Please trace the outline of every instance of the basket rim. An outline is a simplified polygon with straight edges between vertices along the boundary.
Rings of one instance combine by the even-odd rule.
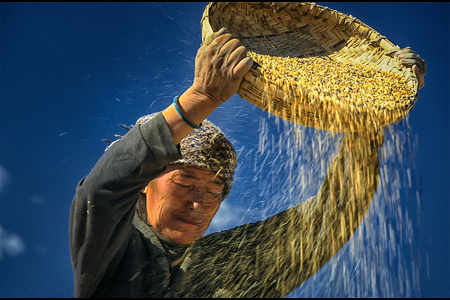
[[[369,43],[378,44],[387,52],[400,50],[400,47],[396,46],[384,36],[380,34],[380,33],[357,18],[319,4],[312,2],[245,2],[248,4],[254,4],[255,7],[270,8],[274,9],[279,7],[277,13],[293,5],[302,6],[304,11],[308,11],[304,14],[313,14],[315,18],[320,18],[326,20],[330,20],[344,29],[352,30],[353,31],[358,30],[362,36],[366,35],[366,37],[369,41]],[[205,32],[210,33],[215,32],[209,21],[209,17],[215,8],[221,6],[223,9],[232,4],[235,4],[239,2],[209,2],[205,9],[201,20],[202,28],[202,40],[203,42],[206,36]],[[327,19],[322,17],[327,14],[331,15]],[[271,3],[270,6],[263,3]],[[366,29],[367,33],[363,34]]]
[[[381,49],[383,54],[393,58],[395,52],[401,49],[399,46],[395,45],[384,36],[360,20],[352,16],[313,2],[246,2],[247,5],[252,5],[257,9],[261,8],[274,10],[274,14],[286,9],[296,10],[296,13],[300,12],[302,15],[308,15],[314,17],[314,19],[322,19],[328,22],[332,22],[345,32],[351,32],[352,36],[356,36],[361,39],[362,43],[367,45],[374,49]],[[210,2],[205,9],[201,20],[202,32],[202,41],[205,41],[206,36],[221,28],[212,28],[211,19],[216,14],[217,10],[224,9],[231,5],[234,5],[238,2]],[[404,116],[412,109],[415,104],[418,97],[418,80],[414,72],[408,71],[406,67],[399,65],[399,69],[404,70],[402,75],[410,83],[414,91],[414,95],[410,97],[411,102],[409,106],[404,108]],[[244,78],[251,87],[258,78],[258,66],[254,65],[249,73]],[[246,92],[249,85],[247,83],[246,87],[241,86],[238,94],[247,101],[267,111],[263,103],[257,103],[257,101],[250,101],[247,97]],[[354,48],[353,44],[349,45],[344,45],[348,49]],[[346,44],[349,40],[348,36],[347,39],[342,39]],[[262,33],[261,36],[267,36]],[[340,51],[334,51],[339,54]]]

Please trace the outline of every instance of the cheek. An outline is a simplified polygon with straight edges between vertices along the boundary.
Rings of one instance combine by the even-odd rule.
[[[205,210],[206,212],[207,217],[209,222],[208,224],[209,226],[209,224],[212,220],[216,214],[219,208],[220,208],[220,204],[218,205]]]
[[[167,205],[166,205],[164,200],[164,196],[159,194],[159,193],[154,192],[147,195],[147,214],[149,223],[155,228],[159,228],[162,224],[161,224],[164,219],[165,212]]]
[[[173,212],[178,210],[182,204],[177,201],[173,201],[173,198],[170,192],[163,194],[158,194],[157,197],[154,197],[148,200],[147,213],[149,217],[149,223],[155,228],[159,230],[170,227],[172,220],[173,216]]]
[[[156,228],[160,229],[168,227],[170,223],[170,208],[169,208],[164,200],[161,200],[159,203],[155,212],[157,222],[157,226]]]

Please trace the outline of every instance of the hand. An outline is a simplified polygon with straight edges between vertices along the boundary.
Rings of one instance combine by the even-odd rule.
[[[416,75],[418,79],[419,86],[418,88],[420,89],[424,87],[424,77],[426,73],[426,62],[416,53],[409,47],[407,47],[395,53],[398,57],[399,58],[402,65],[408,67],[412,67],[412,70]]]
[[[250,69],[254,61],[247,55],[247,49],[241,45],[240,41],[232,36],[226,28],[222,29],[208,36],[198,51],[196,58],[194,83],[192,87],[195,92],[205,96],[219,105],[227,100],[237,92],[244,76]]]

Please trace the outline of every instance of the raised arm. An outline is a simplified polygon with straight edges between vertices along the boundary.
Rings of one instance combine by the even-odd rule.
[[[75,297],[89,297],[95,294],[96,289],[113,274],[121,260],[131,233],[136,204],[145,186],[162,172],[166,165],[182,157],[176,145],[193,129],[186,123],[172,105],[143,125],[136,126],[107,150],[87,176],[79,182],[72,205],[70,216],[70,247],[75,283]],[[178,100],[178,105],[182,115],[192,123],[199,124],[217,107],[232,96],[238,89],[243,77],[252,66],[252,58],[246,58],[246,49],[224,29],[210,35],[197,53],[194,83]]]
[[[187,120],[195,125],[199,124],[217,108],[221,104],[226,101],[236,93],[244,76],[250,69],[253,63],[252,59],[246,56],[247,52],[246,48],[242,46],[239,40],[232,37],[232,36],[225,27],[207,37],[204,43],[197,52],[195,70],[195,76],[193,85],[184,93],[179,97],[179,108],[181,113]],[[173,104],[162,112],[170,129],[176,145],[188,134],[194,129],[185,123],[179,115]]]

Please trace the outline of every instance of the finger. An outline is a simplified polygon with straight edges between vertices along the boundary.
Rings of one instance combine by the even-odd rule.
[[[231,51],[228,56],[227,59],[231,65],[235,65],[241,60],[247,56],[247,49],[243,46],[242,46],[240,42],[239,42],[232,46],[236,46],[234,49],[232,48],[229,49],[233,51]]]
[[[423,64],[419,63],[415,62],[417,63],[412,63],[412,68],[416,69],[414,70],[413,70],[416,74],[417,75],[425,76],[426,74],[426,69],[425,69]],[[420,74],[417,74],[418,73]]]
[[[236,78],[243,78],[250,70],[253,64],[253,59],[250,57],[245,57],[234,67],[233,72],[233,76]]]
[[[424,76],[422,72],[420,70],[418,65],[414,65],[412,68],[413,72],[415,73],[418,80],[418,89],[419,89],[423,88],[425,84],[424,80]]]
[[[218,50],[218,54],[224,57],[224,59],[229,60],[230,60],[230,58],[237,49],[241,47],[241,45],[240,41],[236,39],[231,37],[231,35],[230,35],[228,40],[224,38],[223,42]],[[246,51],[245,48],[244,46],[244,50]],[[239,51],[236,53],[240,53]],[[226,37],[228,36],[223,36]]]
[[[232,77],[237,78],[243,77],[248,71],[247,68],[253,64],[253,60],[246,60],[240,65],[241,61],[247,57],[247,50],[241,43],[238,39],[233,38],[226,43],[220,50],[219,56],[223,57],[222,72],[230,74]]]
[[[220,57],[223,61],[229,53],[230,53],[239,45],[235,45],[233,49],[233,44],[239,43],[239,41],[237,40],[232,39],[232,38],[231,34],[224,34],[217,37],[213,40],[209,46],[211,51],[211,54],[216,56],[220,56]]]
[[[415,74],[418,80],[418,89],[423,88],[425,84],[424,79],[426,72],[426,62],[416,53],[409,47],[402,50],[395,53],[400,60],[400,62],[403,66],[410,67]]]
[[[223,34],[228,32],[228,30],[224,27],[217,32],[213,32],[213,33],[208,35],[205,41],[205,45],[207,45],[211,44],[211,42],[219,36]]]
[[[414,52],[411,47],[406,47],[402,49],[398,51],[396,52],[398,53],[407,53]]]
[[[424,65],[422,61],[415,58],[402,58],[400,61],[401,64],[407,67],[412,67],[414,65],[419,65],[420,68],[423,73],[424,73],[425,70]]]
[[[413,51],[412,51],[410,47],[408,47],[400,51],[396,52],[396,54],[400,60],[400,61],[404,66],[411,67],[416,64],[418,64],[421,72],[422,72],[424,76],[426,72],[426,62],[418,54]]]
[[[420,63],[418,60],[414,59],[402,59],[401,64],[407,67],[411,67],[412,71],[414,72],[418,79],[419,83],[419,89],[421,89],[424,85],[424,77],[426,73],[426,69],[425,68],[424,63]]]
[[[421,59],[419,55],[413,51],[410,47],[408,47],[398,51],[395,53],[399,59],[401,59],[405,57],[405,56],[409,58],[414,57]]]
[[[211,44],[213,40],[214,40],[221,35],[228,33],[229,33],[229,31],[226,27],[222,27],[219,31],[215,32],[212,33],[206,36],[205,40],[202,44],[202,46],[204,45],[206,46]]]
[[[411,52],[413,53],[403,53],[397,56],[401,60],[405,59],[406,60],[416,60],[418,62],[425,64],[425,62],[417,53]]]
[[[410,55],[412,54],[418,57],[420,57],[419,54],[418,54],[411,49],[411,47],[407,47],[405,48],[400,50],[395,53],[398,57],[399,55],[401,59],[402,57],[402,56],[406,55]]]
[[[422,60],[422,58],[417,53],[413,52],[403,52],[399,55],[397,56],[401,59],[404,58],[411,59],[413,58],[418,60]]]
[[[425,64],[425,60],[422,59],[417,53],[411,52],[409,53],[403,53],[399,55],[398,56],[399,59],[414,59],[420,62]]]

